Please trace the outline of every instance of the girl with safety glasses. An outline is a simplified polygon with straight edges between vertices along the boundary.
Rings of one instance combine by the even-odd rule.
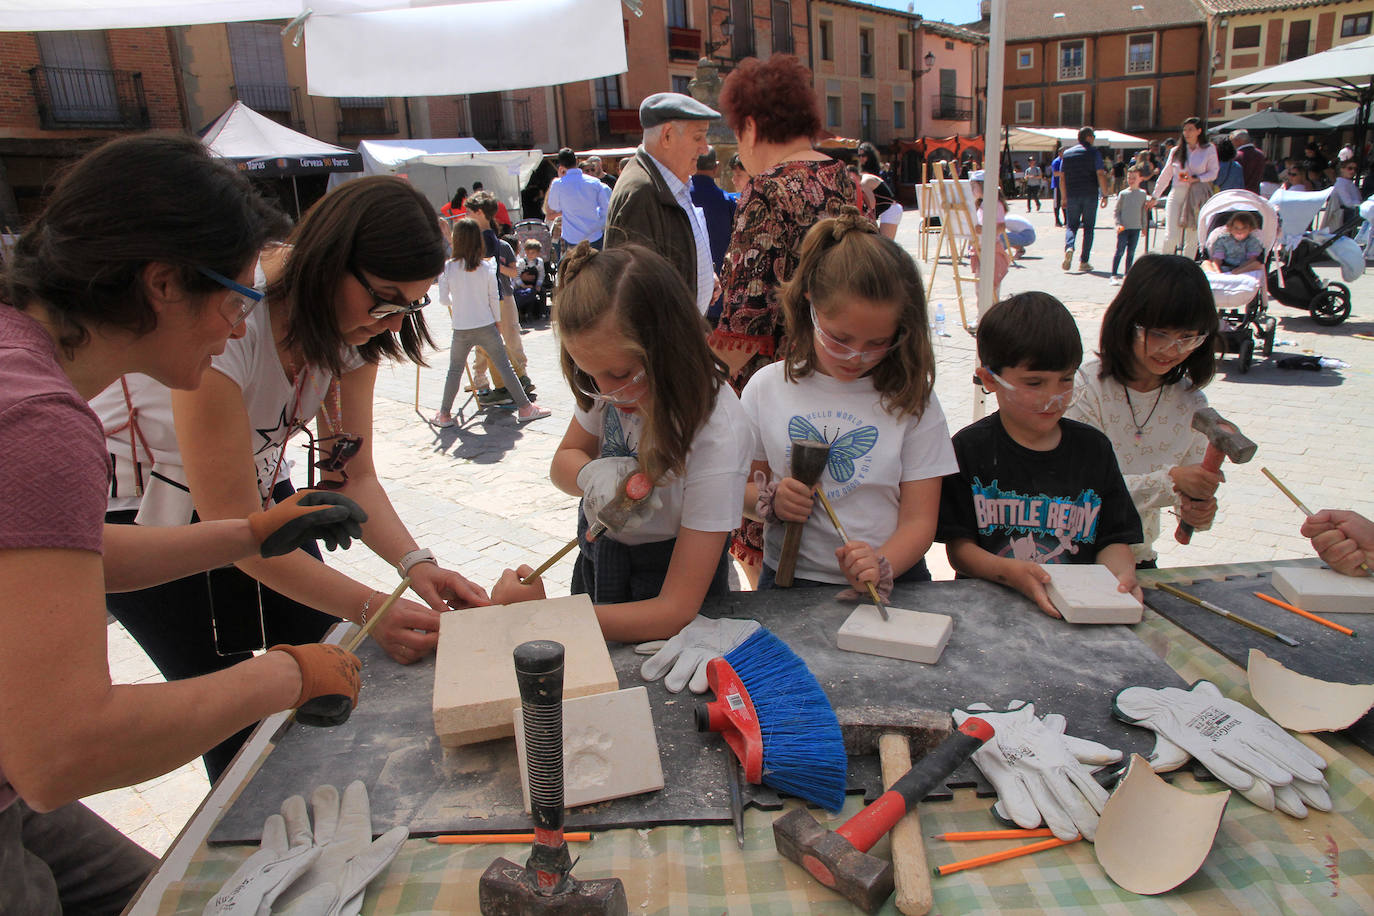
[[[143,524],[178,524],[190,521],[192,506],[201,520],[240,517],[284,499],[293,492],[287,442],[304,430],[312,443],[307,479],[350,496],[368,513],[361,540],[374,552],[411,579],[416,601],[401,597],[371,635],[396,662],[409,665],[431,653],[437,642],[440,611],[488,603],[486,592],[420,549],[387,497],[374,466],[373,398],[378,364],[384,359],[422,360],[422,346],[433,346],[423,316],[430,287],[444,267],[444,244],[431,204],[408,183],[392,177],[370,177],[348,182],[309,209],[284,245],[263,251],[254,284],[266,293],[260,306],[245,315],[239,337],[212,359],[200,386],[191,391],[142,390],[136,384],[128,401],[118,385],[109,393],[111,418],[133,417],[140,428],[136,439],[167,443],[168,454],[157,455],[137,516]],[[236,567],[110,598],[110,607],[168,678],[193,676],[229,666],[264,644],[317,642],[338,618],[362,623],[376,611],[394,582],[364,583],[326,565],[304,549],[277,558],[242,560]],[[212,781],[232,758],[246,730],[205,755]],[[110,441],[116,460],[139,451]]]
[[[604,638],[624,642],[673,637],[697,615],[704,597],[726,593],[729,533],[740,524],[746,473],[755,448],[752,431],[720,364],[706,344],[706,330],[688,287],[666,259],[647,248],[631,244],[597,253],[584,241],[560,263],[560,285],[553,312],[563,370],[576,399],[576,411],[552,461],[550,477],[559,490],[583,498],[578,528],[580,551],[573,572],[572,591],[591,595]],[[601,510],[620,494],[628,475],[642,472],[655,487],[626,524],[588,543],[584,535]],[[507,571],[492,592],[497,604],[543,596],[543,584],[520,585],[516,578],[533,570]]]
[[[1144,528],[1144,541],[1132,547],[1139,568],[1154,568],[1157,556],[1154,543],[1161,531],[1161,509],[1173,507],[1181,520],[1200,530],[1210,527],[1218,505],[1214,495],[1224,476],[1200,465],[1208,442],[1191,424],[1194,413],[1209,404],[1201,389],[1212,379],[1219,340],[1219,319],[1210,287],[1201,268],[1190,259],[1174,255],[1147,255],[1136,262],[1104,316],[1097,358],[1086,361],[1081,369],[1088,379],[1085,393],[1068,414],[1107,434]]]
[[[957,470],[946,421],[933,391],[934,367],[922,280],[912,259],[900,246],[879,234],[854,208],[846,208],[839,217],[820,221],[805,235],[798,267],[782,296],[789,346],[783,360],[763,368],[748,383],[741,400],[759,438],[745,503],[746,513],[765,522],[763,567],[759,588],[774,587],[786,522],[804,523],[793,585],[847,584],[861,594],[870,581],[884,598],[895,581],[929,581],[924,556],[934,538],[942,477]],[[791,476],[792,440],[817,438],[829,444],[828,460],[816,487],[826,493],[849,538],[846,542],[814,499],[813,489]]]

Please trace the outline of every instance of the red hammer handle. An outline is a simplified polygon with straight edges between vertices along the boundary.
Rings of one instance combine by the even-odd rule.
[[[882,837],[917,803],[994,735],[994,730],[986,721],[972,716],[931,752],[921,759],[884,794],[841,826],[836,832],[848,840],[859,852],[866,852]]]
[[[1201,466],[1205,469],[1212,472],[1219,472],[1225,456],[1223,452],[1214,445],[1208,444]],[[1175,536],[1177,542],[1184,545],[1189,544],[1194,530],[1193,526],[1180,520],[1176,529]]]

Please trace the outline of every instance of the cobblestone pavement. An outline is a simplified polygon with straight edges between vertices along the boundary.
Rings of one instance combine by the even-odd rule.
[[[427,313],[441,348],[418,378],[412,366],[386,366],[380,371],[376,405],[376,460],[392,500],[419,543],[486,588],[505,567],[527,562],[536,566],[574,533],[576,501],[556,490],[546,479],[550,460],[572,414],[572,398],[561,378],[553,334],[545,322],[532,327],[523,338],[540,404],[553,410],[553,417],[521,427],[508,410],[475,416],[469,403],[460,427],[436,432],[421,419],[434,413],[447,367],[448,315],[436,304]],[[1308,555],[1308,543],[1296,533],[1302,516],[1258,471],[1266,465],[1314,508],[1337,506],[1373,510],[1374,467],[1366,458],[1373,440],[1374,343],[1352,335],[1374,333],[1374,277],[1352,283],[1354,314],[1338,328],[1319,328],[1306,313],[1274,303],[1271,312],[1279,322],[1275,355],[1312,354],[1345,360],[1349,369],[1284,372],[1259,356],[1249,374],[1241,374],[1235,356],[1226,357],[1207,393],[1211,404],[1259,444],[1259,453],[1249,465],[1228,467],[1216,525],[1183,548],[1165,533],[1159,544],[1162,566],[1274,559]],[[1003,282],[1003,294],[1039,289],[1058,296],[1075,315],[1088,351],[1095,349],[1102,313],[1116,291],[1106,276],[1115,242],[1110,209],[1099,211],[1091,274],[1065,273],[1060,268],[1064,240],[1047,207],[1029,216],[1040,236]],[[90,806],[152,851],[161,855],[209,788],[198,761],[155,781],[89,798]],[[934,269],[930,300],[944,303],[950,336],[937,339],[937,392],[953,431],[972,419],[974,342],[963,330],[948,261]],[[110,664],[117,683],[157,680],[157,672],[118,624],[110,624]],[[395,572],[363,548],[329,560],[377,588],[389,589]],[[898,238],[915,257],[919,254],[918,213],[905,217]],[[550,595],[566,594],[571,563],[565,560],[546,575]],[[928,557],[936,579],[952,577],[938,544]],[[973,283],[964,285],[972,319]],[[1012,201],[1012,213],[1024,213],[1022,201]],[[1321,268],[1323,276],[1336,277],[1334,268]]]

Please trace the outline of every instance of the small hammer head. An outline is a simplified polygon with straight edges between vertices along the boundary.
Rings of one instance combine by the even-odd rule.
[[[618,878],[579,880],[568,876],[557,891],[551,893],[540,889],[531,869],[504,858],[497,858],[484,873],[479,880],[479,911],[486,916],[537,916],[544,913],[553,916],[628,916],[628,903],[623,885]]]
[[[1226,420],[1212,408],[1201,408],[1194,413],[1191,424],[1193,429],[1204,434],[1210,443],[1234,463],[1245,463],[1252,459],[1257,450],[1257,445],[1240,432],[1238,427]]]
[[[822,884],[841,894],[856,906],[869,913],[877,911],[894,891],[893,867],[891,863],[857,850],[847,839],[835,832],[822,827],[805,808],[796,808],[773,822],[775,844],[780,854],[803,867]]]

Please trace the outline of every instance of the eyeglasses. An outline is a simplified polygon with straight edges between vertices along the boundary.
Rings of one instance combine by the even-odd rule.
[[[432,302],[427,292],[422,298],[406,303],[397,302],[385,298],[373,290],[357,268],[350,266],[349,270],[362,287],[373,299],[374,305],[369,311],[370,316],[378,319],[413,313],[426,307]]]
[[[231,291],[234,295],[228,296],[220,306],[220,313],[230,325],[235,330],[254,310],[264,297],[262,292],[242,285],[231,279],[208,268],[197,266],[196,271]]]
[[[618,406],[628,405],[636,401],[643,392],[636,390],[646,381],[647,375],[646,370],[642,368],[624,384],[610,392],[602,393],[592,377],[579,369],[575,371],[575,386],[580,392],[596,401]],[[636,389],[635,393],[629,394],[631,389]]]
[[[1018,388],[1005,380],[989,368],[985,367],[994,381],[1004,390],[998,392],[998,397],[1007,399],[1018,407],[1037,413],[1066,411],[1081,399],[1088,386],[1088,380],[1081,371],[1075,371],[1071,390],[1053,394],[1046,394],[1043,390],[1028,388]]]
[[[838,340],[823,329],[819,323],[813,305],[809,311],[816,337],[823,350],[833,358],[842,361],[858,360],[862,364],[872,364],[881,360],[896,344],[900,331],[891,340],[888,344],[876,348],[856,349]]]
[[[1147,329],[1137,324],[1134,328],[1136,335],[1144,339],[1147,353],[1155,356],[1170,354],[1185,355],[1197,349],[1208,339],[1208,335],[1194,335],[1178,337],[1157,329]]]

